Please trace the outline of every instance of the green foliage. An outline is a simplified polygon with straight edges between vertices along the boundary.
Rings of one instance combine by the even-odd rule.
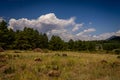
[[[116,54],[120,54],[120,49],[115,49],[112,51]]]
[[[58,36],[52,36],[50,41],[49,42],[49,49],[54,50],[63,50],[64,45],[64,41]]]
[[[23,31],[20,31],[16,32],[15,36],[16,34],[15,38],[17,39],[14,41],[14,48],[17,49],[23,49],[24,50],[38,48],[38,47],[41,48],[47,48],[48,44],[48,39],[46,35],[46,34],[41,35],[43,34],[39,34],[39,32],[38,31],[31,28],[27,28],[25,27]]]
[[[0,22],[0,45],[1,47],[6,48],[7,45],[11,44],[9,42],[8,40],[11,40],[12,37],[10,37],[11,36],[11,31],[7,29],[7,23],[5,21]],[[9,37],[10,37],[10,38]]]
[[[68,46],[69,44],[68,48],[71,50],[75,49],[74,48],[74,42],[71,38],[68,42]]]
[[[40,48],[47,51],[48,53],[48,49],[53,50],[60,50],[77,51],[93,51],[97,50],[97,51],[100,49],[96,49],[98,48],[98,44],[99,44],[101,49],[100,50],[106,50],[107,52],[111,51],[115,49],[120,49],[120,41],[118,40],[110,40],[94,41],[85,41],[77,40],[75,41],[71,39],[67,42],[63,41],[59,36],[55,36],[53,35],[50,40],[48,38],[46,34],[40,33],[38,31],[31,28],[28,28],[26,26],[23,30],[19,31],[20,30],[14,31],[12,29],[8,29],[7,24],[5,21],[1,21],[3,22],[0,22],[0,47],[2,47],[4,49],[12,49],[27,50],[31,50],[36,48]],[[114,52],[117,53],[119,52]]]

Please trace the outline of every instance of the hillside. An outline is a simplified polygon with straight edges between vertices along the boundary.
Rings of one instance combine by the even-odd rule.
[[[109,38],[106,40],[111,40],[120,41],[120,36],[113,36]]]

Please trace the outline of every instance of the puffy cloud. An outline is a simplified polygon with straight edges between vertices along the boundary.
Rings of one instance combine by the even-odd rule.
[[[48,13],[50,14],[46,14],[39,17],[40,18],[30,20],[26,18],[22,18],[17,20],[12,18],[12,19],[9,20],[9,27],[7,28],[11,28],[16,31],[17,30],[22,30],[25,28],[23,27],[28,27],[38,30],[39,32],[48,33],[46,34],[50,37],[53,35],[58,35],[65,40],[74,39],[74,35],[70,32],[78,30],[79,28],[83,26],[83,23],[76,24],[78,23],[75,22],[75,18],[73,17],[72,17],[69,19],[60,19],[56,17],[54,13]],[[68,26],[69,27],[73,29],[70,31],[67,30]],[[75,28],[77,29],[74,29]]]
[[[75,35],[78,36],[77,39],[84,40],[105,40],[111,37],[112,36],[117,35],[115,36],[120,36],[120,30],[119,30],[116,32],[110,32],[104,33],[97,35],[90,35],[90,33],[96,31],[94,28],[89,28],[91,29],[87,29]]]
[[[3,17],[0,17],[0,22],[2,22],[4,20]]]
[[[116,32],[116,33],[120,33],[120,30]]]
[[[79,36],[90,33],[96,31],[94,28],[91,28],[87,29],[75,35]]]
[[[93,35],[93,40],[104,40],[116,34],[114,33],[116,32],[112,32],[110,33],[105,33],[98,35]]]
[[[79,30],[83,25],[83,23],[79,24],[76,24],[73,28],[72,30],[73,32]]]
[[[12,28],[14,30],[19,30],[17,29],[22,30],[25,28],[23,27],[28,27],[36,29],[40,32],[46,32],[50,31],[54,29],[62,29],[69,26],[75,26],[79,25],[75,23],[75,18],[73,18],[73,17],[67,20],[62,19],[58,19],[55,15],[54,13],[50,13],[48,14],[40,16],[38,19],[28,20],[27,18],[17,19],[19,20],[14,19],[10,19],[9,24],[9,28]]]
[[[105,33],[98,35],[91,35],[91,33],[96,31],[96,29],[92,28],[86,29],[82,31],[79,29],[82,27],[83,27],[84,24],[82,23],[77,23],[76,24],[75,19],[76,18],[72,17],[69,19],[60,19],[56,17],[54,13],[48,13],[50,14],[46,14],[41,16],[36,19],[32,19],[30,20],[26,18],[22,18],[17,20],[13,18],[9,20],[9,27],[7,28],[11,28],[16,31],[17,30],[22,30],[25,28],[23,27],[28,27],[38,30],[40,32],[46,33],[47,34],[49,38],[53,35],[57,35],[59,36],[66,41],[68,41],[70,39],[79,40],[77,39],[84,40],[101,40],[106,39],[113,35],[120,34],[120,30],[116,32],[109,33]],[[82,32],[80,32],[78,33],[76,32],[80,31]],[[91,22],[88,24],[92,24]]]
[[[117,36],[120,36],[120,31],[119,29],[116,33]]]

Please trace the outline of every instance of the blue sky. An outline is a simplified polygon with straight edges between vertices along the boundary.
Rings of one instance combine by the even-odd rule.
[[[13,23],[11,19],[15,18],[14,19],[19,23],[19,28],[21,24],[20,25],[19,21],[22,21],[18,19],[26,18],[28,21],[33,19],[37,21],[37,20],[40,16],[45,15],[52,13],[54,14],[50,14],[54,17],[57,17],[57,19],[60,19],[68,21],[71,18],[76,18],[76,19],[72,21],[76,23],[74,24],[82,24],[82,26],[78,26],[81,28],[76,30],[72,32],[72,29],[76,26],[74,25],[70,25],[66,27],[65,28],[65,24],[63,29],[59,28],[56,29],[55,27],[50,30],[59,30],[58,32],[61,30],[67,30],[66,35],[70,34],[70,36],[74,36],[75,34],[75,39],[77,34],[81,33],[80,34],[78,37],[84,38],[86,39],[85,37],[91,37],[90,39],[97,36],[98,37],[102,36],[102,38],[104,34],[107,34],[108,37],[116,33],[120,32],[120,1],[118,0],[1,0],[0,5],[0,17],[4,18],[5,19],[9,22],[9,26],[12,22]],[[13,27],[19,29],[17,25],[13,25],[12,26]],[[46,26],[42,26],[42,27],[46,27],[44,30],[48,28]],[[63,36],[58,33],[57,34],[64,38]],[[45,32],[50,34],[50,31]],[[82,33],[84,32],[86,34],[84,34],[82,35]],[[41,31],[43,30],[38,29]],[[32,28],[34,28],[33,25]],[[88,33],[85,32],[87,32],[88,29]],[[58,24],[57,26],[59,27]],[[15,24],[15,20],[14,23]],[[37,29],[36,27],[35,29]],[[69,37],[71,38],[73,37]]]

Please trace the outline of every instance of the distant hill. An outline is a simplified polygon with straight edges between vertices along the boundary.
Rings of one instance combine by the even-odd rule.
[[[113,40],[120,41],[120,36],[113,36],[107,39],[105,40]]]

